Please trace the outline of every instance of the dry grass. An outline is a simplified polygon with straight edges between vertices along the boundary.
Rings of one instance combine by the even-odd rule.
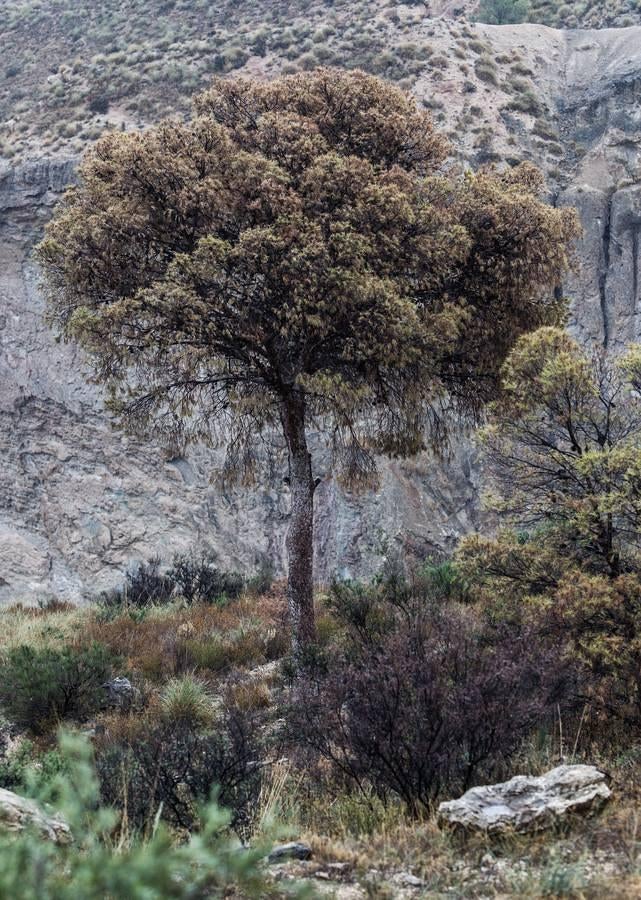
[[[93,610],[87,607],[79,607],[63,604],[45,608],[29,607],[18,605],[0,609],[0,651],[7,650],[17,646],[28,645],[37,648],[46,647],[60,647],[77,642],[78,637],[84,633],[86,625],[94,616]]]
[[[238,683],[231,686],[230,691],[230,696],[232,703],[240,709],[246,711],[250,711],[269,708],[272,697],[269,686],[265,681],[257,680],[251,680]]]
[[[531,836],[509,836],[499,840],[480,835],[464,840],[439,828],[432,814],[419,821],[410,819],[400,803],[383,803],[373,795],[349,792],[324,769],[315,770],[291,760],[272,760],[260,799],[254,838],[258,840],[272,833],[275,821],[280,825],[279,837],[308,841],[315,857],[303,874],[312,875],[333,863],[345,864],[336,879],[361,884],[366,896],[399,897],[398,873],[411,873],[421,879],[424,887],[413,891],[412,897],[561,897],[579,900],[629,900],[641,896],[641,754],[633,735],[620,733],[609,724],[610,744],[605,743],[603,723],[581,715],[576,722],[560,721],[546,738],[530,742],[514,762],[514,771],[538,773],[557,765],[562,757],[569,762],[592,762],[610,774],[614,798],[601,815],[576,822],[570,827]],[[150,609],[140,620],[124,614],[105,622],[99,609],[59,607],[45,610],[16,607],[2,610],[0,650],[23,643],[57,646],[100,641],[122,657],[131,671],[148,675],[158,683],[148,692],[143,711],[101,713],[95,740],[97,747],[140,739],[162,720],[161,684],[189,665],[189,645],[224,647],[226,664],[200,673],[211,685],[231,668],[257,665],[268,656],[265,635],[284,635],[286,604],[280,587],[265,597],[245,596],[225,606],[176,604]],[[275,708],[278,687],[270,668],[217,685],[216,694],[227,689],[236,703],[246,709]],[[320,597],[319,608],[326,643],[336,638],[335,624]]]
[[[106,622],[95,616],[88,622],[85,631],[85,639],[98,641],[123,658],[128,669],[140,672],[151,680],[162,680],[193,669],[214,675],[228,673],[231,669],[257,665],[284,654],[287,649],[284,624],[286,607],[283,597],[276,591],[265,597],[245,596],[225,606],[199,604],[187,607],[174,605],[150,610],[142,619],[135,619],[124,613]]]

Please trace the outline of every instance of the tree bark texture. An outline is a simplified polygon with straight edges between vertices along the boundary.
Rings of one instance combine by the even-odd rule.
[[[313,584],[313,502],[315,485],[312,475],[311,455],[308,449],[305,427],[305,409],[304,398],[295,394],[283,402],[282,411],[283,428],[289,455],[289,476],[291,499],[290,522],[286,542],[288,561],[288,579],[287,596],[293,636],[293,648],[295,653],[315,640],[315,626]]]

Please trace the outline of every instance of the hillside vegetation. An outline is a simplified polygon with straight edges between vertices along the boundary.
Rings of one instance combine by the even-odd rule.
[[[417,79],[427,75],[432,83],[452,79],[453,72],[462,90],[471,94],[479,79],[486,88],[521,79],[507,91],[527,96],[517,98],[517,109],[538,114],[540,105],[518,71],[503,67],[476,38],[473,21],[527,21],[568,28],[637,24],[641,19],[638,0],[562,3],[552,0],[485,0],[482,16],[474,3],[391,3],[386,0],[294,0],[290,3],[223,0],[215,5],[205,0],[106,0],[98,5],[76,0],[11,0],[3,5],[3,62],[0,68],[0,158],[15,159],[59,153],[75,154],[107,128],[130,129],[187,111],[191,95],[206,86],[214,75],[242,69],[250,74],[302,71],[321,65],[361,68],[412,89]],[[527,8],[527,15],[506,19],[486,14],[495,6]]]
[[[96,5],[77,0],[39,0],[30,3],[10,2],[3,27],[4,66],[0,73],[0,135],[4,156],[20,155],[26,147],[52,152],[64,146],[77,150],[107,127],[132,128],[187,109],[189,97],[214,77],[246,66],[250,71],[267,71],[276,66],[286,72],[312,68],[321,64],[363,68],[392,80],[413,79],[433,53],[431,46],[410,43],[413,24],[426,16],[420,5],[402,17],[382,0],[363,2],[312,3],[298,0],[292,3],[210,2],[206,0],[112,0]]]
[[[472,5],[465,11],[467,15],[492,24],[506,24],[524,22],[539,23],[558,28],[576,29],[583,28],[624,27],[639,23],[640,6],[637,0],[578,0],[567,2],[560,0],[481,0],[477,6]]]

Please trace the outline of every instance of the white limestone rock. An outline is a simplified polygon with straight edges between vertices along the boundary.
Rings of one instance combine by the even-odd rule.
[[[504,783],[476,787],[469,790],[459,799],[441,803],[438,812],[440,824],[496,834],[507,831],[526,832],[539,830],[552,826],[569,815],[594,813],[610,798],[611,792],[606,783],[606,776],[595,767],[586,765],[562,765],[539,777],[527,776],[517,776]]]
[[[68,825],[60,818],[45,814],[34,801],[25,798],[5,789],[0,789],[0,828],[12,832],[19,832],[33,826],[41,836],[58,844],[66,844],[71,842],[72,836]]]

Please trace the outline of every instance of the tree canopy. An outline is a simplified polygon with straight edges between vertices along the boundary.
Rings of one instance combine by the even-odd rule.
[[[619,715],[637,727],[641,716],[641,439],[640,352],[637,346],[619,360],[608,359],[601,349],[592,353],[581,348],[567,333],[551,327],[521,338],[504,366],[504,395],[492,408],[491,420],[484,432],[484,444],[491,475],[512,529],[501,529],[497,538],[470,536],[461,543],[457,556],[464,575],[486,601],[496,619],[515,617],[535,626],[588,671],[586,699]]]
[[[191,121],[167,121],[140,134],[106,134],[82,160],[79,183],[59,207],[38,252],[46,280],[51,317],[66,336],[77,339],[91,355],[98,380],[107,385],[112,409],[132,428],[156,430],[181,443],[193,437],[225,438],[233,469],[251,468],[253,441],[265,426],[281,425],[289,453],[292,512],[289,546],[291,576],[304,573],[291,609],[310,607],[312,476],[306,433],[313,424],[328,436],[347,477],[371,476],[375,452],[410,454],[443,437],[446,408],[473,414],[496,393],[501,362],[520,334],[559,319],[558,289],[577,227],[574,213],[542,202],[542,176],[528,163],[506,172],[463,173],[447,163],[448,146],[425,111],[400,90],[364,73],[322,69],[266,82],[251,79],[219,80],[196,99]]]
[[[541,541],[552,547],[564,565],[571,560],[585,569],[615,577],[631,565],[636,568],[636,556],[641,546],[641,401],[633,382],[638,356],[636,352],[613,362],[601,352],[586,353],[566,332],[546,327],[520,340],[504,366],[504,395],[492,410],[491,422],[484,432],[484,444],[491,470],[505,507],[516,526],[533,530],[543,528]]]

